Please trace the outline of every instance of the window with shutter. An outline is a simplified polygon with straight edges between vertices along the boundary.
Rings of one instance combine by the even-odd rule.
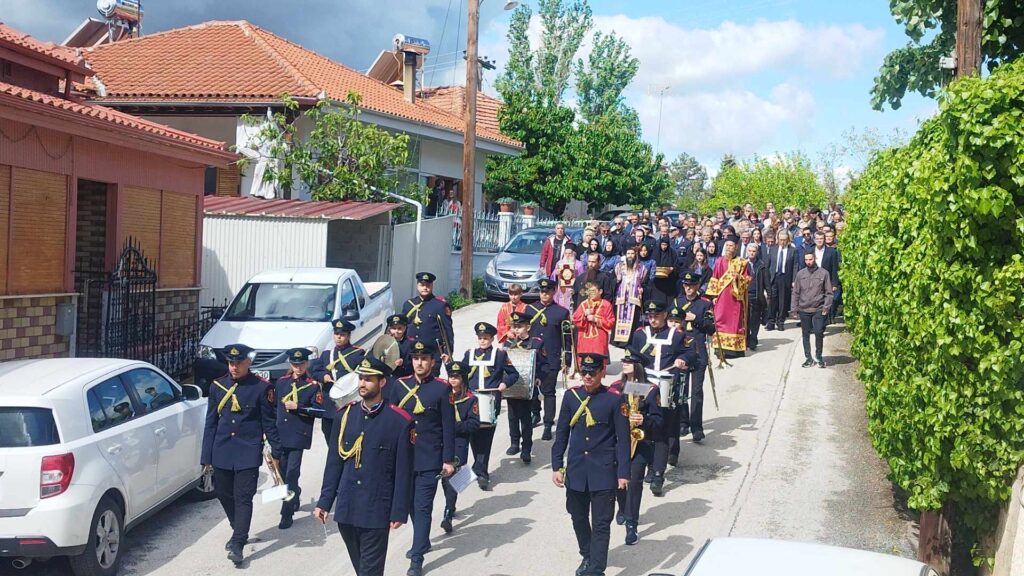
[[[15,168],[10,171],[13,182],[11,187],[10,238],[10,267],[7,292],[11,294],[33,294],[63,292],[65,287],[65,267],[67,212],[67,179],[64,175],[21,168]]]
[[[124,187],[119,191],[122,221],[121,226],[122,236],[118,241],[116,248],[119,254],[126,238],[133,237],[139,242],[143,253],[148,259],[150,267],[159,270],[161,211],[161,191],[152,189],[131,187]]]
[[[178,288],[195,286],[196,218],[199,198],[194,195],[165,191],[163,197],[161,236],[160,245],[161,249],[159,274],[158,279],[160,287],[171,287]]]
[[[240,196],[240,185],[241,179],[239,167],[233,164],[225,168],[217,168],[216,196]]]
[[[11,179],[11,166],[0,165],[0,294],[7,293],[8,271],[8,258],[9,248],[8,243],[9,233],[9,214]]]

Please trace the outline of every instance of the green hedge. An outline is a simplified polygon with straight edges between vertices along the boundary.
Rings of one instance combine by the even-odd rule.
[[[996,511],[1011,495],[1011,485],[1024,457],[1024,267],[1024,65],[1024,61],[998,68],[989,78],[957,81],[940,99],[939,115],[925,122],[908,146],[876,154],[847,195],[848,226],[842,238],[844,261],[842,276],[848,323],[854,334],[853,354],[861,361],[860,379],[866,384],[870,434],[877,451],[888,460],[894,481],[909,492],[909,505],[916,510],[938,509],[950,502],[968,544],[994,529]]]
[[[699,203],[702,213],[713,213],[719,206],[731,210],[733,206],[751,203],[758,212],[763,211],[768,202],[772,202],[779,211],[786,206],[794,206],[804,209],[811,205],[824,206],[827,198],[826,190],[819,181],[811,162],[799,152],[770,158],[756,158],[752,161],[725,167],[713,180],[709,195]]]

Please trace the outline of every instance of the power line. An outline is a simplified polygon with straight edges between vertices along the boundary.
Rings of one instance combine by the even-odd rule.
[[[443,44],[446,31],[447,23],[451,7],[452,1],[453,0],[449,0],[448,8],[446,10],[445,18],[442,30],[441,39],[440,38],[439,48],[443,47]],[[433,71],[430,78],[430,84],[433,85]],[[440,54],[436,56],[439,57],[444,54]]]

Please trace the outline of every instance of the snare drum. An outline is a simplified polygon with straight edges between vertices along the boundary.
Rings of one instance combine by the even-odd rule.
[[[341,377],[332,385],[328,395],[338,409],[342,408],[353,401],[359,399],[358,389],[359,383],[359,374],[352,372]]]
[[[495,395],[481,392],[476,394],[478,402],[480,421],[481,427],[493,427],[497,425],[498,411],[498,404]]]

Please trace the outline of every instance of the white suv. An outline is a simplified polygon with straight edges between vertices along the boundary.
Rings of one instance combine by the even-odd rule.
[[[138,361],[80,358],[14,361],[0,364],[0,557],[12,558],[13,567],[23,568],[34,560],[67,555],[74,573],[80,576],[110,576],[117,572],[126,531],[179,496],[189,493],[198,500],[214,497],[212,480],[199,465],[207,404],[196,386],[179,386],[154,366]]]

